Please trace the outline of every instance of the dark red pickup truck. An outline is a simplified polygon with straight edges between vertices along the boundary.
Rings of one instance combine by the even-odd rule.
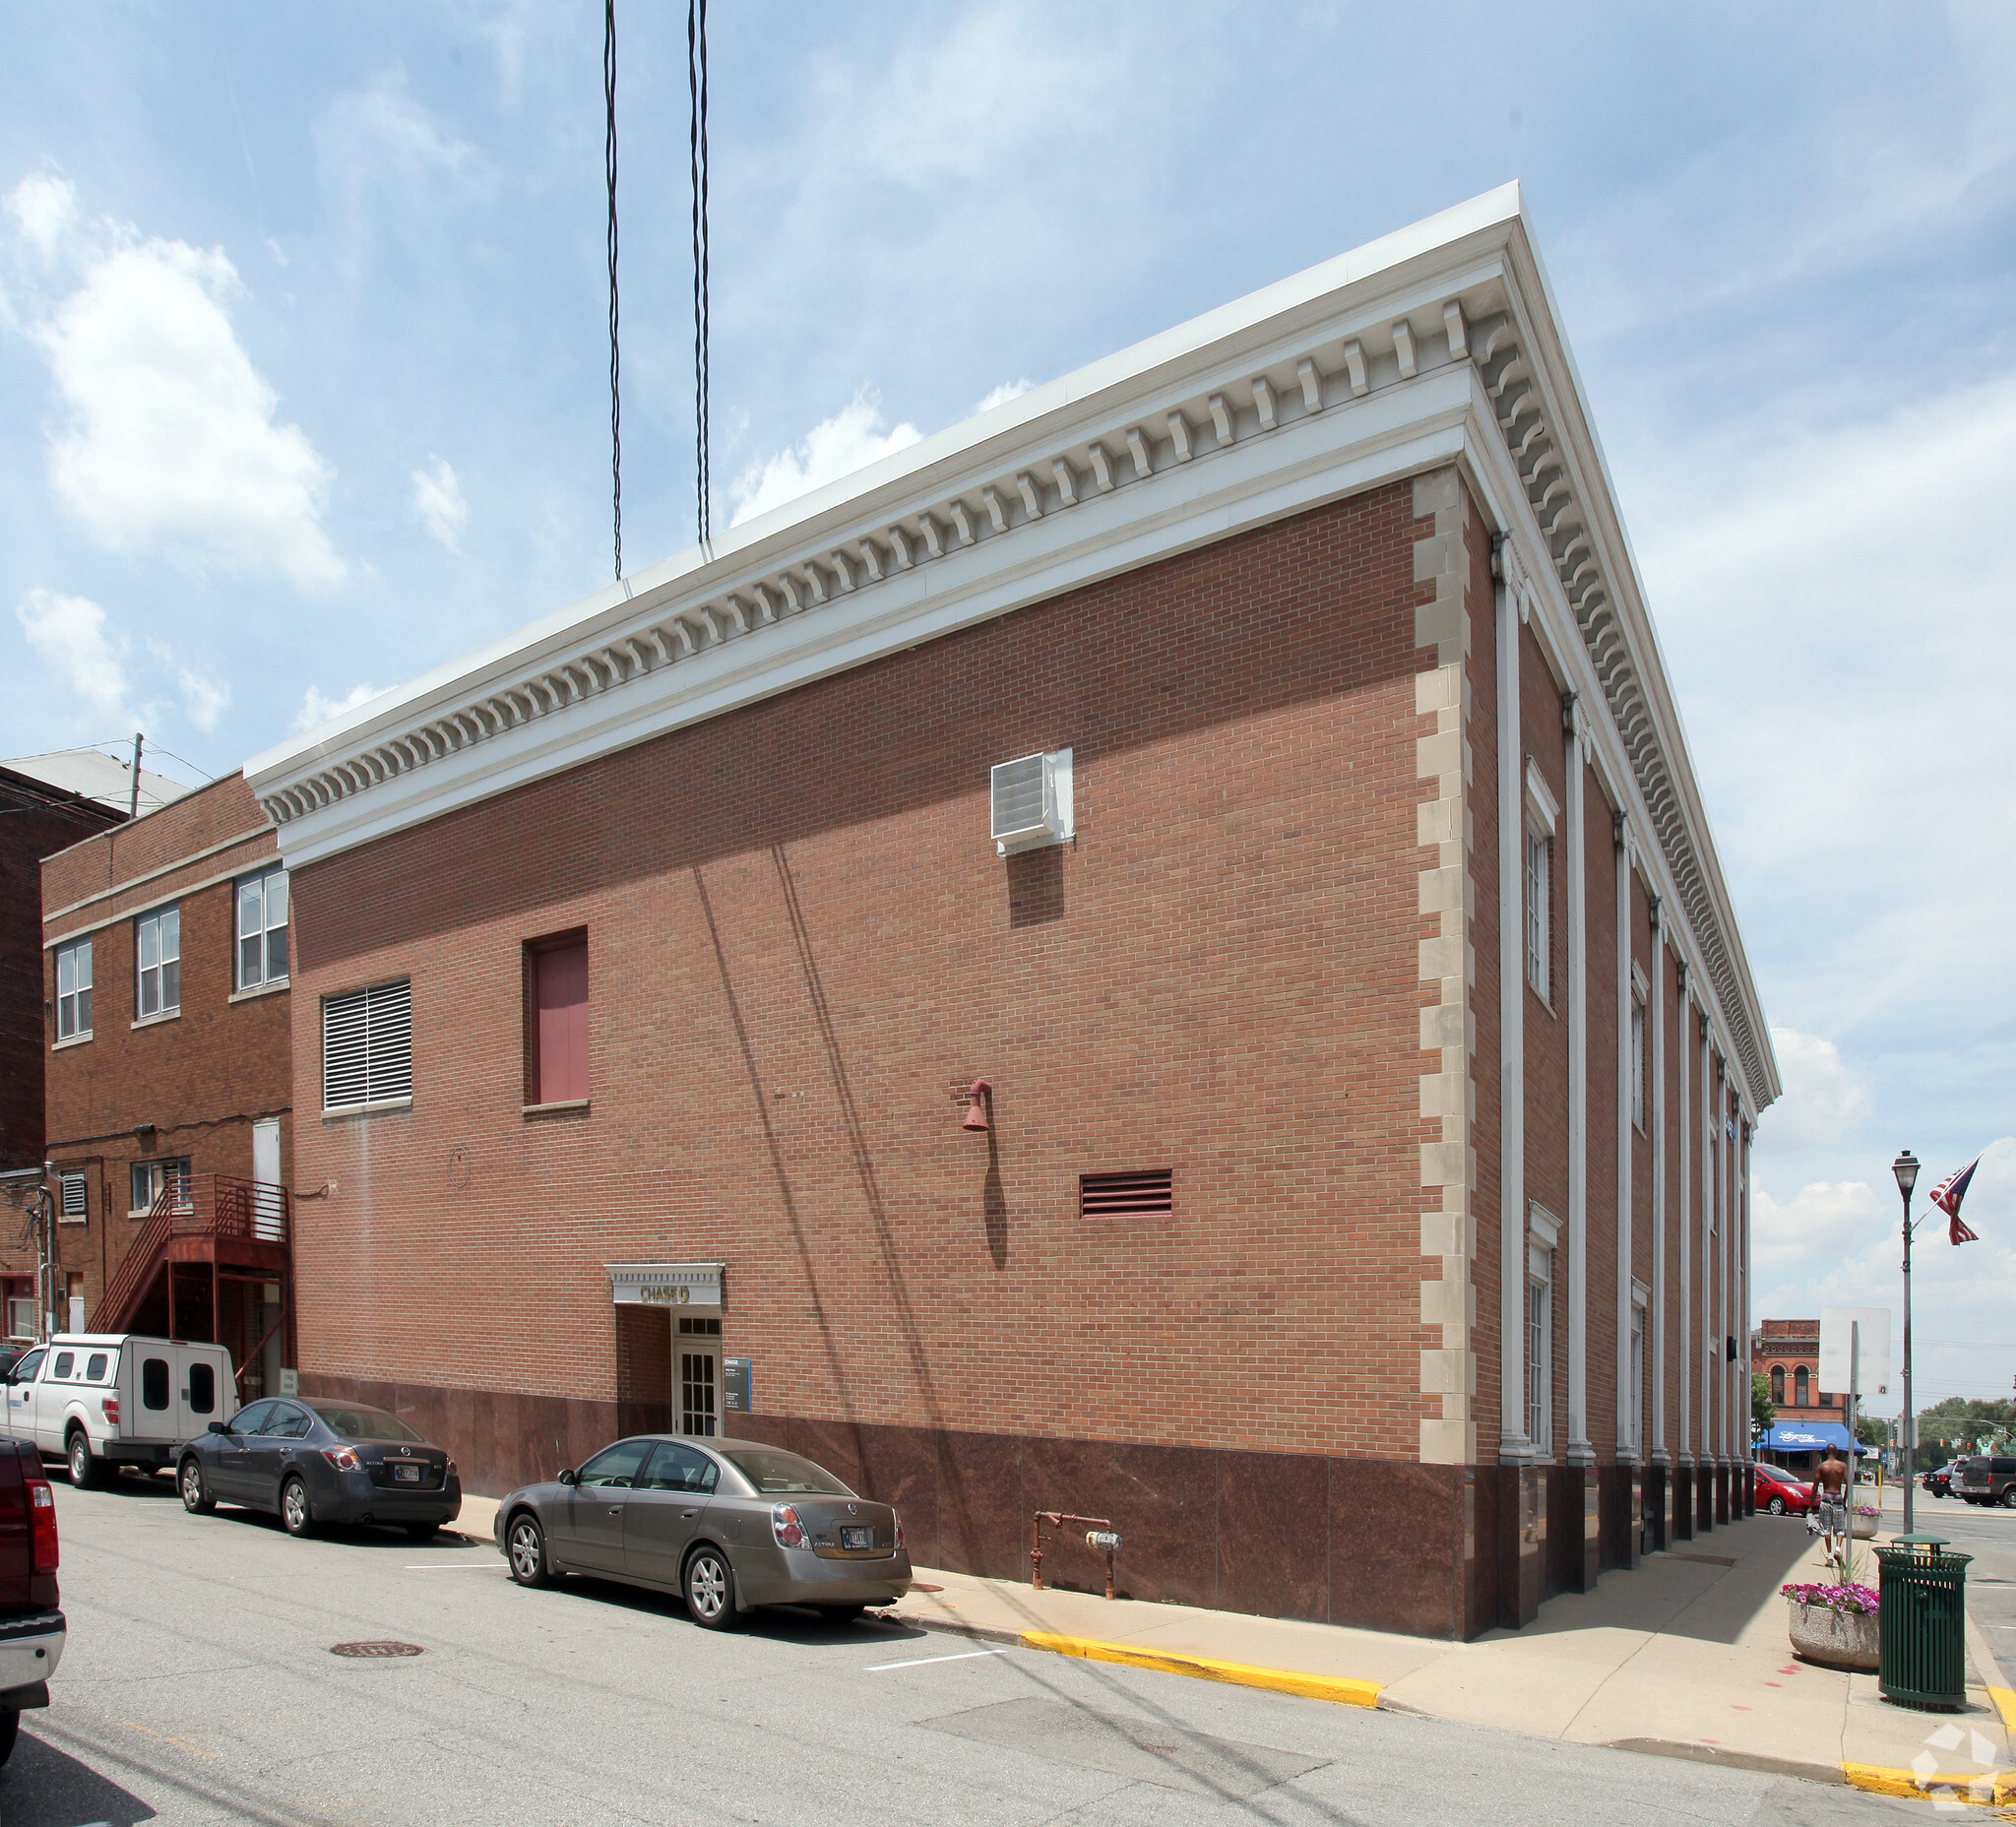
[[[57,1587],[58,1538],[52,1491],[33,1445],[0,1438],[0,1765],[7,1761],[16,1740],[21,1711],[48,1706],[47,1682],[60,1662],[67,1634]]]

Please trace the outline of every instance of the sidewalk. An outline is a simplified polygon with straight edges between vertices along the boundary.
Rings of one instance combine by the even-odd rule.
[[[1958,1715],[1913,1713],[1880,1699],[1874,1674],[1850,1674],[1796,1661],[1789,1648],[1783,1583],[1820,1577],[1819,1544],[1798,1520],[1758,1515],[1648,1558],[1637,1571],[1606,1573],[1597,1592],[1547,1601],[1534,1625],[1462,1644],[1059,1591],[918,1568],[919,1587],[889,1614],[917,1626],[1560,1739],[1732,1764],[1891,1794],[2004,1805],[2016,1797],[2010,1739],[2000,1703],[2016,1701],[1970,1619],[1967,1709]],[[1884,1539],[1899,1525],[1885,1516]]]

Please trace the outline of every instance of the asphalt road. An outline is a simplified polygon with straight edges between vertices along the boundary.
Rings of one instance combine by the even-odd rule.
[[[1956,1498],[1937,1499],[1921,1491],[1914,1493],[1914,1527],[1917,1533],[1945,1536],[1955,1549],[1975,1556],[1968,1570],[1968,1607],[2008,1675],[2016,1675],[2016,1511],[1973,1505]],[[1885,1525],[1901,1528],[1901,1506],[1886,1505]]]
[[[1403,1827],[1625,1821],[1737,1827],[1852,1827],[1933,1810],[1818,1785],[1235,1689],[869,1622],[834,1629],[808,1613],[771,1612],[732,1636],[699,1631],[676,1603],[580,1579],[541,1594],[512,1587],[487,1543],[415,1547],[402,1536],[365,1530],[301,1543],[241,1512],[186,1516],[165,1480],[121,1480],[102,1492],[56,1487],[70,1641],[49,1710],[27,1715],[13,1761],[0,1774],[0,1827],[127,1827],[133,1823],[944,1823],[1163,1827],[1249,1821]],[[332,1645],[395,1639],[423,1653],[394,1660],[344,1660]]]

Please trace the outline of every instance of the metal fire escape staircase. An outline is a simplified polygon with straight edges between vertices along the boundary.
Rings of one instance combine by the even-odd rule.
[[[213,1174],[197,1174],[168,1180],[130,1244],[97,1303],[92,1330],[112,1333],[127,1332],[163,1276],[171,1277],[175,1264],[202,1264],[208,1268],[215,1323],[220,1276],[229,1269],[246,1276],[279,1279],[283,1292],[282,1315],[290,1309],[290,1200],[284,1186]]]

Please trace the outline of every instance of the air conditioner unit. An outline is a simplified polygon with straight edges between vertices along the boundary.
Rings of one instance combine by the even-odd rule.
[[[991,768],[991,835],[1002,857],[1025,850],[1070,842],[1074,836],[1071,748],[1033,754]]]

